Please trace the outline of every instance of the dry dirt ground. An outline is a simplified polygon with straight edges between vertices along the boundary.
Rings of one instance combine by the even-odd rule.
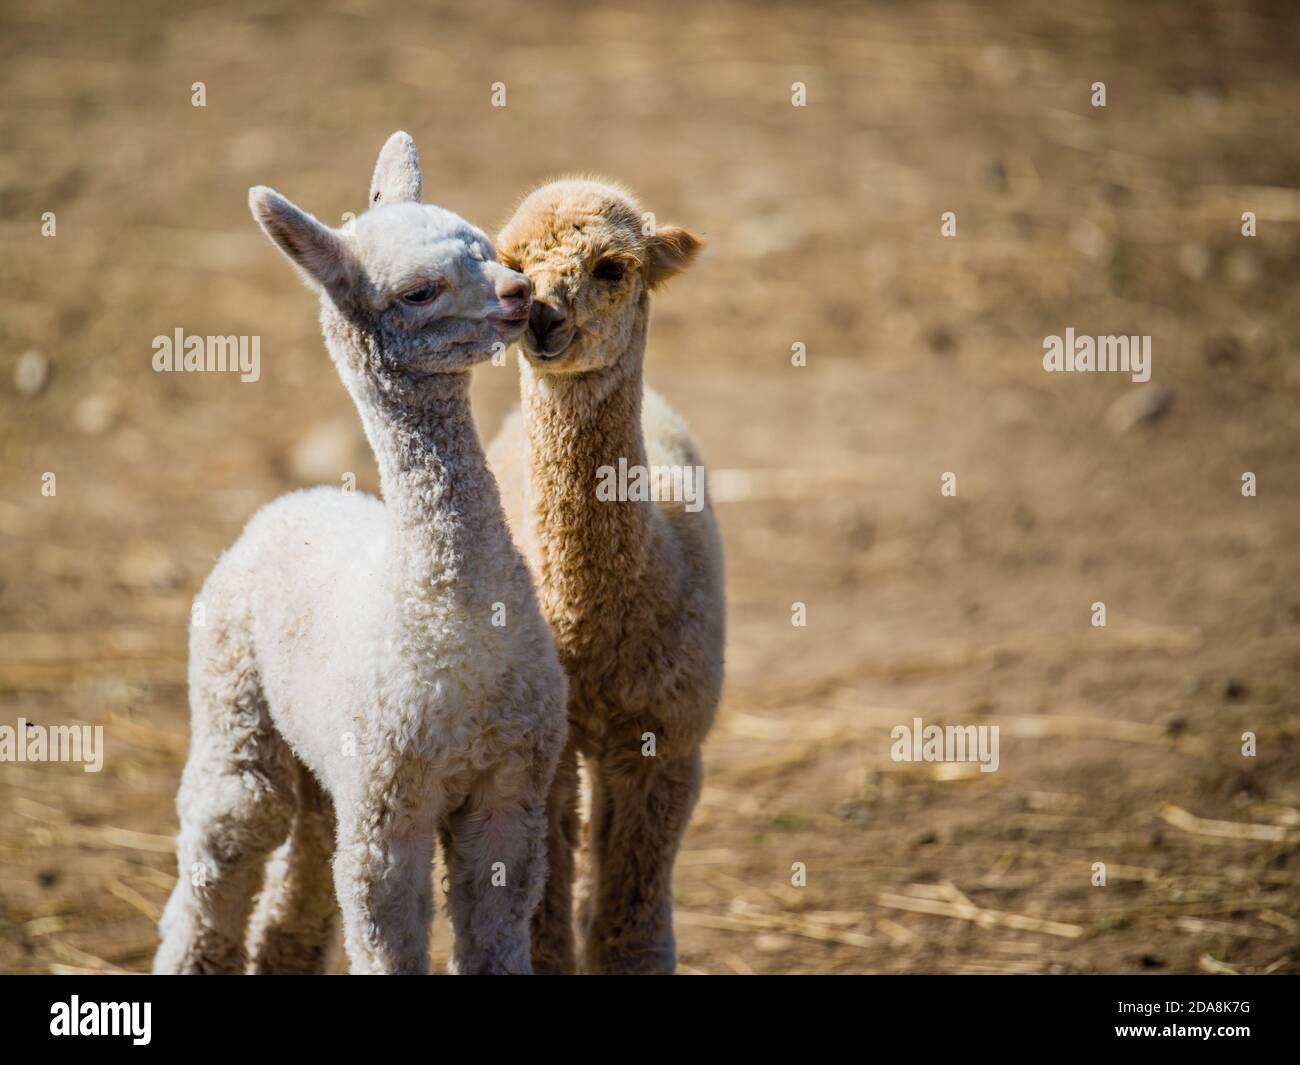
[[[726,701],[707,749],[707,785],[675,877],[681,970],[686,973],[1300,971],[1300,556],[1300,304],[1300,19],[1283,3],[843,4],[393,5],[347,0],[200,5],[2,4],[0,9],[0,721],[105,725],[105,766],[0,764],[0,971],[142,971],[150,965],[156,916],[173,880],[174,794],[187,740],[184,670],[189,599],[255,508],[301,483],[376,480],[319,337],[312,302],[248,218],[246,187],[268,182],[328,220],[361,209],[376,149],[398,127],[421,143],[428,198],[493,228],[530,184],[565,170],[606,173],[632,185],[658,217],[708,234],[703,261],[656,299],[647,375],[689,419],[710,460],[728,557],[729,629]],[[1153,381],[1043,372],[1042,340],[1065,331],[1152,336]],[[913,720],[1000,726],[1000,769],[893,762],[889,730]],[[151,372],[152,337],[175,331],[261,336],[261,379]],[[514,401],[515,368],[480,368],[475,393],[485,436]],[[39,350],[53,372],[34,396],[11,383],[19,355]],[[1119,432],[1113,419],[1155,396],[1168,410]],[[940,237],[941,212],[956,212],[957,236]],[[1241,235],[1241,212],[1257,213],[1258,236]],[[792,82],[807,84],[807,107],[791,106]],[[507,107],[491,107],[492,83],[506,83]]]

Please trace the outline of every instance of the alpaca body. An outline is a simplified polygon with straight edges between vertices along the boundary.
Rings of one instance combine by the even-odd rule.
[[[442,603],[421,605],[421,619],[405,618],[387,596],[375,594],[392,580],[394,534],[383,504],[373,497],[322,487],[285,496],[257,512],[236,544],[222,556],[196,600],[205,605],[206,624],[191,633],[191,683],[199,682],[227,646],[241,645],[251,651],[270,721],[298,759],[336,796],[356,795],[369,766],[353,752],[396,748],[429,770],[432,789],[454,798],[465,791],[459,781],[485,770],[501,757],[503,746],[544,725],[545,700],[528,691],[530,665],[547,649],[544,632],[520,643],[491,624],[494,603],[503,603],[505,617],[524,617],[532,606],[526,571],[504,575],[489,588],[449,585]],[[224,670],[235,663],[228,653],[214,668]]]
[[[664,399],[643,389],[643,370],[651,288],[687,264],[700,243],[686,231],[667,226],[646,237],[639,208],[623,190],[592,181],[564,181],[545,186],[528,197],[499,237],[502,259],[529,274],[536,296],[521,358],[521,409],[506,422],[489,452],[516,538],[528,560],[569,681],[570,738],[552,786],[549,808],[548,882],[533,925],[533,961],[537,971],[572,972],[579,964],[572,924],[573,853],[578,840],[577,755],[582,755],[590,775],[589,890],[579,917],[584,968],[600,973],[669,973],[676,967],[672,920],[672,868],[703,779],[700,747],[716,714],[723,678],[724,596],[721,542],[710,505],[690,511],[683,502],[612,501],[596,492],[602,468],[637,466],[701,467],[699,448]]]
[[[510,415],[489,448],[489,462],[499,483],[506,515],[533,573],[569,679],[569,709],[573,741],[586,758],[624,747],[634,732],[638,750],[642,733],[660,726],[669,737],[668,749],[698,747],[713,722],[720,696],[724,632],[721,540],[710,504],[694,514],[677,501],[607,503],[583,496],[590,509],[575,513],[559,527],[543,518],[550,533],[538,532],[530,506],[530,463],[529,431],[522,410]],[[684,423],[659,394],[646,389],[641,420],[645,452],[640,464],[682,467],[704,465],[700,452]],[[609,506],[641,509],[636,564],[609,568],[606,578],[590,573],[583,561],[609,532],[604,523]],[[607,437],[584,455],[572,453],[556,464],[588,492],[596,483],[596,469],[632,451]],[[590,445],[595,434],[577,432],[574,438]],[[662,667],[652,673],[643,665],[651,660]]]
[[[528,303],[528,281],[495,262],[487,238],[447,211],[419,205],[418,165],[409,138],[396,133],[380,155],[369,210],[350,230],[332,231],[267,189],[252,189],[249,203],[262,228],[321,293],[321,323],[330,357],[357,407],[379,466],[384,502],[325,488],[288,495],[260,511],[214,569],[199,596],[190,649],[191,747],[178,796],[180,878],[162,917],[157,972],[321,971],[337,901],[353,973],[427,972],[435,836],[444,843],[455,972],[529,973],[529,920],[543,890],[546,794],[564,739],[565,679],[519,552],[513,546],[470,412],[468,368],[514,332]]]

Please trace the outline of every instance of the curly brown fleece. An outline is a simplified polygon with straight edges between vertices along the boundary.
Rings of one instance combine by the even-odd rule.
[[[577,753],[589,768],[593,790],[589,843],[592,888],[584,904],[584,967],[591,972],[668,973],[676,964],[671,897],[672,866],[702,782],[701,744],[715,716],[723,677],[724,604],[721,544],[710,507],[690,513],[681,502],[608,501],[597,498],[598,469],[619,464],[702,466],[700,454],[682,422],[659,396],[642,388],[650,290],[689,264],[702,242],[680,227],[644,227],[642,210],[624,190],[597,181],[571,180],[544,185],[525,200],[498,238],[501,261],[530,275],[537,305],[550,306],[564,349],[556,352],[530,331],[521,357],[521,410],[509,419],[488,453],[512,527],[537,580],[539,596],[569,678],[570,743],[563,755],[549,801],[549,882],[532,926],[534,971],[573,972],[577,966],[571,913],[575,846],[578,838]]]

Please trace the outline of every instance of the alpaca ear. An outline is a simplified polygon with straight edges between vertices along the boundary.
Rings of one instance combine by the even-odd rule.
[[[705,243],[702,238],[681,227],[671,225],[658,227],[655,234],[651,239],[648,251],[647,280],[649,287],[654,288],[689,266]]]
[[[420,203],[422,191],[422,179],[416,145],[410,135],[399,130],[391,136],[380,151],[372,179],[369,200],[371,206],[381,203],[390,204],[409,202]]]
[[[311,283],[334,295],[346,288],[349,278],[349,255],[343,243],[335,232],[270,188],[257,185],[249,190],[249,208],[262,229],[285,255],[295,264]]]

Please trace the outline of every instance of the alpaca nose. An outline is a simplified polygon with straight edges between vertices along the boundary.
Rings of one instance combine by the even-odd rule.
[[[500,282],[496,288],[496,298],[505,317],[522,317],[527,312],[531,298],[531,282],[525,276],[516,276]]]
[[[564,311],[545,301],[538,300],[533,303],[529,321],[531,329],[539,344],[544,346],[549,334],[563,324],[566,318]]]

